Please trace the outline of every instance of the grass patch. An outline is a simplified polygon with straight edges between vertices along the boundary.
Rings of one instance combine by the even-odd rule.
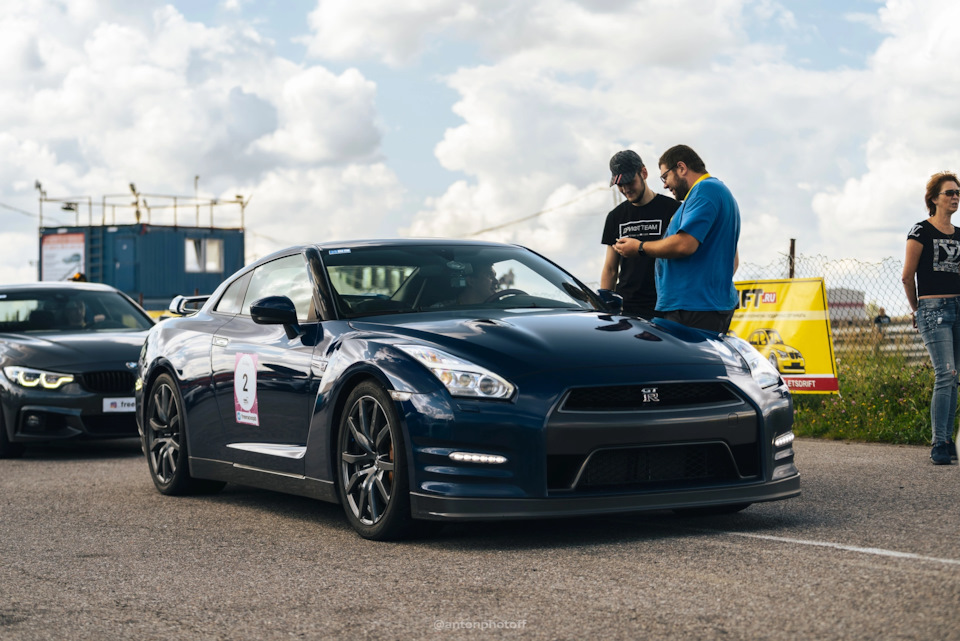
[[[838,359],[838,368],[840,395],[812,395],[798,394],[793,396],[795,412],[794,430],[797,436],[917,445],[930,444],[931,437],[930,404],[935,374],[930,364],[910,365],[901,357],[881,357],[858,354],[856,358]]]

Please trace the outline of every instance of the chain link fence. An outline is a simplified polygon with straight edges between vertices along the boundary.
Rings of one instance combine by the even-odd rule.
[[[832,338],[837,359],[848,366],[864,365],[877,360],[898,360],[911,366],[927,363],[928,357],[919,334],[913,327],[909,308],[901,281],[903,262],[890,257],[876,263],[848,259],[832,260],[821,255],[811,256],[798,255],[793,258],[793,274],[795,278],[823,278],[827,292]],[[742,262],[736,274],[736,280],[761,280],[790,278],[790,256],[783,255],[766,266]],[[892,321],[882,326],[874,322],[882,310]]]

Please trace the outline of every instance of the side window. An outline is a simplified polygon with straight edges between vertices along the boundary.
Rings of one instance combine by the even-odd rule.
[[[285,295],[292,300],[296,308],[299,322],[314,320],[312,290],[305,260],[301,255],[297,254],[272,261],[256,269],[253,273],[243,301],[241,314],[250,315],[250,307],[253,302],[268,296]]]
[[[243,301],[243,295],[251,276],[248,274],[234,281],[226,290],[215,306],[214,311],[231,314],[236,314],[240,312]]]

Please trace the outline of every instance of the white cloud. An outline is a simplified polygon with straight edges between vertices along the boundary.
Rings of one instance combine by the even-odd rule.
[[[41,1],[28,3],[5,3],[0,14],[0,69],[8,80],[0,90],[0,149],[7,161],[0,169],[0,203],[35,212],[34,180],[40,179],[50,198],[88,193],[98,206],[101,194],[125,192],[131,181],[144,193],[192,193],[193,176],[201,175],[200,194],[255,194],[247,219],[290,244],[304,240],[301,219],[305,211],[326,222],[305,227],[317,234],[363,235],[367,221],[388,214],[404,193],[393,172],[379,162],[380,132],[375,104],[375,86],[354,69],[335,74],[320,66],[304,66],[276,56],[271,44],[248,24],[214,27],[189,21],[173,7],[153,1],[120,11],[115,3]],[[0,282],[24,278],[20,257],[7,253],[0,257]],[[0,211],[11,232],[29,229],[30,219]],[[47,222],[74,222],[49,203],[44,211]]]
[[[33,181],[40,178],[50,194],[114,193],[133,180],[144,191],[184,193],[199,174],[202,194],[254,194],[247,216],[254,253],[310,238],[357,237],[386,226],[409,202],[400,178],[405,157],[381,148],[386,111],[370,78],[387,66],[410,65],[404,72],[430,76],[436,68],[455,69],[442,79],[458,96],[451,108],[463,122],[428,141],[442,167],[457,174],[450,185],[424,200],[403,234],[464,236],[492,227],[481,237],[528,244],[595,283],[600,272],[602,219],[614,203],[606,186],[608,157],[620,148],[634,148],[654,170],[658,155],[675,143],[691,144],[738,198],[744,216],[741,256],[747,262],[767,263],[797,238],[799,251],[876,259],[902,254],[904,229],[922,216],[922,184],[932,171],[960,168],[956,142],[960,123],[960,87],[950,27],[960,19],[960,6],[946,0],[890,0],[874,14],[839,14],[860,25],[871,24],[886,37],[865,68],[808,69],[771,33],[803,39],[811,32],[798,5],[774,0],[695,0],[681,10],[669,0],[417,0],[413,2],[322,0],[309,15],[308,63],[281,58],[256,23],[228,22],[255,11],[255,2],[222,1],[221,27],[194,22],[160,0],[131,4],[114,0],[12,0],[0,6],[0,151],[8,161],[0,168],[0,202],[31,211],[37,207]],[[29,234],[29,219],[11,213],[6,232]],[[0,258],[0,279],[9,280],[23,258]],[[763,43],[753,38],[754,27],[765,30]]]
[[[410,61],[422,52],[429,37],[452,26],[470,23],[477,20],[481,11],[503,3],[499,0],[475,2],[463,2],[459,0],[417,0],[398,3],[392,0],[368,0],[362,3],[351,0],[323,0],[309,16],[308,21],[314,33],[305,42],[311,55],[334,60],[380,60],[390,65],[398,65]]]
[[[320,67],[312,67],[289,78],[284,84],[278,100],[279,128],[254,143],[252,148],[280,156],[287,156],[299,162],[319,163],[366,157],[376,152],[380,141],[380,133],[375,125],[376,111],[374,106],[375,86],[355,70],[351,69],[338,76]]]

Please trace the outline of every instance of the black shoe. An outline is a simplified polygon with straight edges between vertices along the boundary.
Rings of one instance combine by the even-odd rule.
[[[951,440],[946,443],[950,457],[952,461],[957,461],[958,457],[956,443]]]
[[[945,442],[943,443],[938,443],[933,446],[930,457],[935,465],[951,465],[951,458],[949,450],[949,444]]]

